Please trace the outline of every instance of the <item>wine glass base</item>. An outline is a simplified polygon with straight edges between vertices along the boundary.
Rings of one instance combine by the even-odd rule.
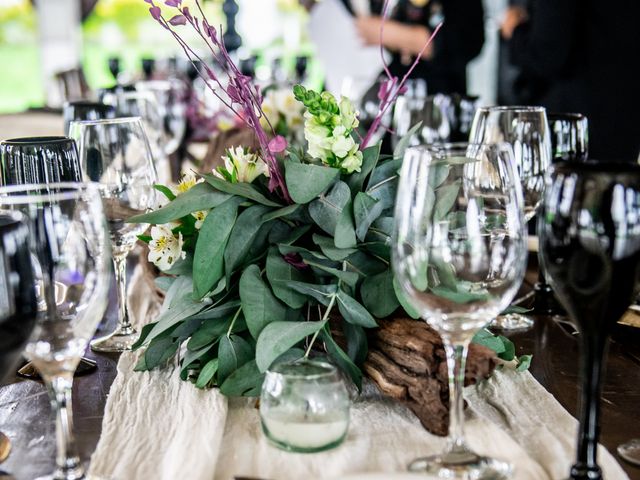
[[[444,454],[421,458],[414,460],[408,467],[409,472],[427,473],[441,478],[467,480],[501,480],[509,478],[513,469],[510,464],[502,461],[478,455],[472,452],[466,451],[462,452],[449,452]]]
[[[96,361],[86,357],[82,357],[74,373],[74,377],[78,377],[92,373],[98,369]],[[33,380],[41,380],[41,376],[35,367],[32,362],[28,362],[17,371],[17,375],[22,378],[25,378]]]
[[[118,329],[114,332],[104,337],[93,340],[90,344],[92,350],[96,352],[115,353],[119,353],[132,350],[132,347],[139,338],[137,331],[130,327],[125,329]]]
[[[509,332],[510,331],[522,331],[531,329],[534,325],[534,320],[530,317],[516,313],[512,313],[498,316],[489,326],[491,328]]]
[[[622,444],[617,447],[617,452],[621,458],[634,465],[640,466],[640,438],[638,438]]]

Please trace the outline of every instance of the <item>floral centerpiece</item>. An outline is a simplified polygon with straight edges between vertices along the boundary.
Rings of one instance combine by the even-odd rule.
[[[290,92],[263,95],[233,64],[216,29],[202,16],[195,16],[177,0],[167,0],[165,4],[177,10],[168,21],[153,0],[147,0],[152,16],[181,44],[192,60],[200,58],[181,38],[176,29],[188,24],[198,32],[229,80],[224,84],[205,64],[204,69],[215,95],[222,91],[228,108],[254,131],[260,148],[254,152],[240,145],[226,150],[222,165],[210,173],[186,175],[177,187],[156,186],[170,201],[160,209],[129,220],[152,224],[149,236],[140,237],[149,244],[149,260],[169,276],[160,276],[155,282],[166,294],[159,318],[144,327],[136,348],[146,347],[136,370],[152,370],[180,354],[180,376],[202,388],[217,385],[225,395],[258,395],[266,369],[277,359],[306,357],[319,339],[329,357],[360,387],[362,379],[361,365],[367,354],[367,329],[376,328],[378,319],[386,317],[402,307],[408,315],[418,318],[396,283],[390,267],[390,242],[398,172],[407,141],[400,141],[392,156],[380,156],[380,145],[367,145],[372,132],[358,133],[358,113],[349,99],[311,91],[297,84]],[[390,77],[380,90],[380,119],[402,90],[403,81]],[[510,341],[484,332],[476,340],[497,350],[505,360],[517,361]],[[305,139],[299,137],[290,129],[296,111]],[[339,344],[334,337],[337,327],[345,341]],[[339,325],[330,328],[330,318],[340,318]],[[445,193],[435,189],[436,197],[445,201]],[[526,368],[528,358],[521,358],[519,368]],[[465,294],[451,290],[451,298]]]

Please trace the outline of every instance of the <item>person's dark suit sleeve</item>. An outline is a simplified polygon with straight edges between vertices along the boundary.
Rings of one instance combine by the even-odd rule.
[[[574,47],[575,31],[579,13],[579,0],[537,0],[530,21],[517,27],[514,31],[510,44],[509,50],[512,63],[520,68],[525,72],[541,78],[551,78],[561,73],[566,66],[571,52]]]
[[[444,14],[444,24],[434,40],[435,55],[439,57],[455,58],[457,63],[466,64],[480,53],[485,40],[484,29],[484,12],[482,0],[451,0],[443,2]]]

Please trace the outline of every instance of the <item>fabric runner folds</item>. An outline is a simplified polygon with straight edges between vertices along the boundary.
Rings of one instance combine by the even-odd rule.
[[[369,384],[352,407],[349,434],[343,445],[332,451],[312,455],[285,453],[269,445],[262,434],[255,399],[227,399],[216,390],[203,391],[180,379],[176,367],[141,373],[132,371],[139,353],[123,353],[118,364],[118,373],[109,393],[99,443],[91,459],[90,478],[109,480],[174,480],[178,478],[193,480],[233,480],[234,476],[256,477],[273,480],[339,479],[348,474],[372,472],[404,472],[408,463],[415,458],[436,453],[444,449],[445,439],[428,434],[407,408],[380,395],[373,385]],[[577,421],[527,372],[499,371],[480,385],[466,388],[467,410],[467,436],[472,448],[478,452],[509,461],[515,466],[514,480],[564,479],[574,458]],[[158,307],[149,302],[153,297],[139,270],[133,275],[130,303],[131,318],[139,326],[153,319]],[[628,478],[611,454],[601,446],[599,450],[599,462],[607,480],[620,480]]]

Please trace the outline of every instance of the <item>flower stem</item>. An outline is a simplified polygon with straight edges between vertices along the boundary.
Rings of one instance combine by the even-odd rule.
[[[324,315],[321,321],[325,324],[328,319],[329,315],[334,305],[338,294],[334,293],[331,297],[330,303],[325,311]],[[318,335],[322,329],[322,327],[317,331],[316,331],[304,355],[304,359],[308,358],[312,347]]]
[[[227,332],[227,338],[230,338],[233,328],[238,317],[242,310],[242,307],[239,307],[234,316]]]

